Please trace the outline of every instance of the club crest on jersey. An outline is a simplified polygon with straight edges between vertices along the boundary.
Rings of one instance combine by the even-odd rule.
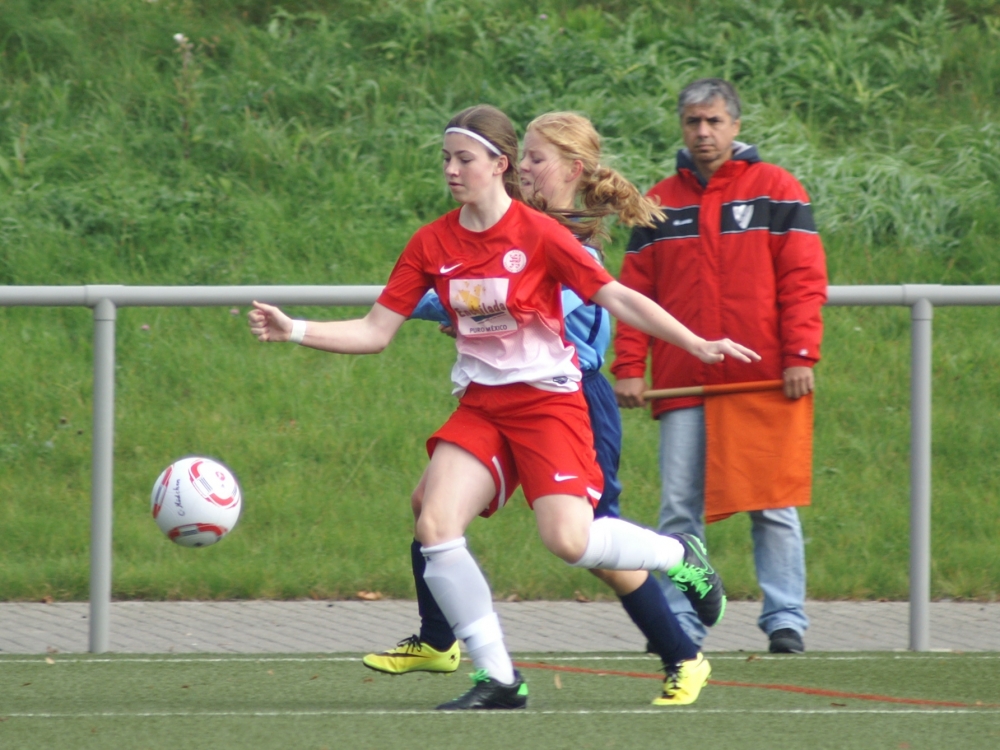
[[[503,264],[505,269],[510,273],[518,273],[526,267],[527,260],[526,253],[519,249],[511,249],[503,256]]]
[[[508,278],[487,278],[485,279],[449,279],[449,301],[457,316],[460,334],[467,336],[490,335],[518,330],[517,322],[507,308]]]

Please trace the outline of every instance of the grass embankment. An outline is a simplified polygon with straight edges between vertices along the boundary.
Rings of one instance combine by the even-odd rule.
[[[816,2],[569,3],[471,2],[218,3],[58,0],[43,4],[7,0],[0,16],[0,284],[380,284],[410,233],[451,206],[438,174],[439,130],[451,112],[480,100],[500,105],[520,124],[554,108],[584,111],[595,121],[619,167],[644,188],[670,172],[680,137],[673,106],[680,87],[700,75],[723,75],[736,81],[745,99],[743,138],[801,177],[813,197],[834,284],[998,282],[1000,128],[994,108],[1000,88],[1000,18],[990,4],[871,3],[832,7]],[[122,309],[118,325],[114,595],[123,598],[350,596],[361,589],[408,596],[409,492],[424,466],[423,438],[449,414],[450,343],[425,324],[409,324],[384,355],[350,359],[252,342],[239,310]],[[811,597],[905,598],[908,590],[908,315],[904,309],[828,308],[824,361],[818,372],[815,505],[804,511]],[[0,309],[0,498],[0,596],[5,598],[85,599],[88,579],[91,321],[86,309]],[[994,598],[998,592],[1000,359],[996,309],[941,309],[935,316],[934,507],[934,596]],[[213,549],[187,550],[167,544],[147,515],[150,484],[169,460],[191,452],[215,455],[236,469],[246,492],[246,512],[237,532]],[[499,596],[558,597],[603,595],[600,584],[544,552],[523,503],[470,530],[470,539]],[[645,414],[626,413],[624,508],[635,519],[653,524],[657,502],[656,433]],[[714,557],[735,597],[756,595],[746,520],[737,517],[708,530]],[[627,233],[616,231],[607,256],[617,270]],[[297,310],[313,317],[356,315],[356,310]]]

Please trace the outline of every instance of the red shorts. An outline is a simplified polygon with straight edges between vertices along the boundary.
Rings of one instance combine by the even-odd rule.
[[[603,491],[603,473],[597,463],[587,405],[582,390],[572,393],[552,393],[522,383],[499,386],[484,386],[475,383],[469,386],[449,420],[427,440],[427,451],[431,456],[438,441],[443,440],[457,445],[475,456],[491,471],[498,494],[482,515],[489,516],[504,505],[518,485],[522,484],[529,507],[539,497],[555,494],[565,494],[585,497],[596,507]]]

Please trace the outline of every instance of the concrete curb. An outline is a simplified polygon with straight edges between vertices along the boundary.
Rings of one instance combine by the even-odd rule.
[[[386,648],[419,629],[415,601],[393,600],[389,601],[290,601],[116,602],[111,605],[110,651],[120,653],[359,653]],[[511,652],[623,652],[644,650],[645,640],[617,602],[496,602],[508,645]],[[805,607],[812,623],[805,636],[808,652],[907,650],[909,639],[909,605],[905,602],[811,602]],[[84,653],[88,647],[89,607],[88,603],[32,603],[0,602],[0,654]],[[931,649],[946,651],[1000,651],[1000,603],[936,602],[930,604]],[[761,607],[757,602],[729,602],[724,621],[713,629],[705,643],[705,651],[767,651],[767,640],[755,623]]]

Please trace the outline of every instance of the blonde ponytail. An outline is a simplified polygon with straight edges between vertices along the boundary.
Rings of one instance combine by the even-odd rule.
[[[583,204],[587,209],[596,209],[602,206],[608,206],[611,213],[617,215],[619,221],[627,226],[642,226],[651,227],[655,221],[663,220],[665,215],[656,202],[646,197],[629,181],[620,173],[609,167],[601,165],[595,171],[591,179],[582,183],[580,192]]]
[[[569,112],[555,112],[541,115],[529,124],[527,131],[534,131],[557,149],[562,157],[570,161],[580,160],[583,170],[577,193],[581,207],[569,209],[548,209],[542,200],[534,200],[535,207],[553,216],[570,229],[584,243],[597,247],[609,236],[605,226],[605,218],[614,215],[625,226],[652,226],[655,221],[663,220],[665,215],[658,203],[642,195],[638,189],[621,174],[600,162],[601,152],[600,137],[589,120],[581,115]]]

